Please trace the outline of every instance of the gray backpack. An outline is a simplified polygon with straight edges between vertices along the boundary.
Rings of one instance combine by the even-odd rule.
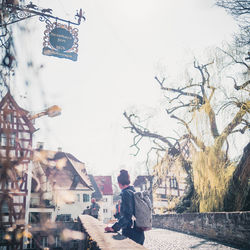
[[[152,204],[149,195],[148,191],[142,191],[140,192],[135,192],[134,194],[135,208],[134,215],[136,219],[136,227],[137,227],[144,231],[148,231],[148,230],[152,229]]]

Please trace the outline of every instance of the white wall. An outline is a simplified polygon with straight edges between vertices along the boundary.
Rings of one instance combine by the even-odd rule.
[[[114,207],[113,202],[113,195],[103,195],[103,197],[100,203],[101,208],[100,209],[100,216],[102,220],[104,223],[108,223],[112,218],[113,220],[113,211]]]
[[[91,205],[91,195],[93,191],[89,190],[84,191],[80,190],[56,190],[56,202],[55,200],[56,206],[56,215],[65,214],[71,214],[71,218],[76,219],[82,213],[84,209]],[[89,197],[87,201],[83,201],[83,195],[85,194],[89,196],[87,197]]]

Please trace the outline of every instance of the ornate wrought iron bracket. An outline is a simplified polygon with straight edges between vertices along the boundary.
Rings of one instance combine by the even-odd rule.
[[[45,9],[40,8],[36,5],[35,5],[31,2],[27,5],[23,6],[14,4],[15,3],[7,3],[10,2],[15,2],[13,1],[3,1],[1,5],[0,12],[0,28],[2,28],[14,23],[36,16],[39,16],[39,20],[42,21],[52,19],[56,19],[54,20],[59,21],[67,23],[68,25],[72,24],[73,25],[80,25],[83,18],[84,22],[87,19],[84,17],[84,13],[81,8],[74,17],[78,18],[76,23],[75,22],[67,20],[57,17],[53,16],[52,13],[53,10],[49,8]]]

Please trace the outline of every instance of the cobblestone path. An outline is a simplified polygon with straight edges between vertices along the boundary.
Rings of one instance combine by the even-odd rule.
[[[145,232],[145,240],[144,247],[148,249],[149,250],[168,250],[170,249],[175,250],[192,249],[197,250],[195,249],[200,249],[213,250],[218,249],[222,250],[223,249],[227,250],[240,249],[231,247],[212,241],[201,238],[168,230],[164,229],[152,229],[152,230]]]

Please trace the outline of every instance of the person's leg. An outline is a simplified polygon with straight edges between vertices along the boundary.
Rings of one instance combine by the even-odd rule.
[[[138,230],[140,229],[133,228],[134,241],[138,243],[139,244],[143,245],[145,238],[144,231]]]
[[[131,228],[124,228],[126,229],[122,229],[122,235],[129,238],[131,237]]]
[[[135,228],[126,228],[128,229],[123,229],[122,234],[123,235],[129,238],[139,244],[143,245],[145,238],[144,232]]]

